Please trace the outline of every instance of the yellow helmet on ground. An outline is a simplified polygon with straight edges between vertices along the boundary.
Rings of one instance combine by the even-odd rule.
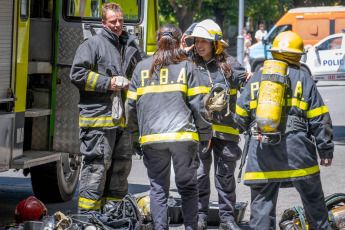
[[[286,31],[277,35],[273,42],[273,46],[267,51],[272,52],[278,52],[287,53],[300,54],[300,55],[304,54],[304,48],[303,41],[299,35],[298,34],[291,31]]]

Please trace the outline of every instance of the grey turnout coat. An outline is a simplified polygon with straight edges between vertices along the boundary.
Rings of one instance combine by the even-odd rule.
[[[134,72],[128,93],[128,108],[129,112],[128,127],[133,135],[133,142],[139,142],[143,145],[155,143],[171,142],[190,141],[196,142],[211,139],[212,133],[211,124],[205,120],[205,112],[202,92],[206,89],[200,78],[200,73],[191,61],[183,61],[158,70],[158,75],[154,73],[149,78],[149,73],[153,60],[153,56],[138,64]]]
[[[79,119],[79,126],[82,128],[118,128],[123,129],[126,125],[124,113],[121,118],[116,120],[111,117],[112,107],[112,102],[110,97],[114,91],[108,90],[112,76],[116,76],[120,75],[130,78],[137,63],[147,56],[135,42],[135,36],[131,35],[124,31],[119,37],[107,28],[103,28],[101,33],[84,40],[78,48],[76,52],[72,68],[71,67],[70,78],[73,84],[79,89],[80,95],[80,101],[78,105],[80,110]],[[126,96],[126,92],[122,92],[122,99],[125,100]]]

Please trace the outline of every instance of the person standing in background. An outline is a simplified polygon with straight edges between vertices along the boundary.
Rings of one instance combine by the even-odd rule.
[[[267,31],[264,29],[264,25],[262,24],[259,25],[259,29],[255,34],[255,38],[257,42],[262,42],[262,39],[267,35]]]
[[[252,38],[250,32],[249,34],[246,28],[243,29],[244,45],[244,52],[243,65],[248,73],[251,73],[250,59],[249,56],[249,48],[251,44]]]

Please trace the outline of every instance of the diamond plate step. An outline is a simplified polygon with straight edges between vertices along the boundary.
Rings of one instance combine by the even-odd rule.
[[[61,158],[61,152],[44,151],[40,150],[30,150],[28,151],[24,151],[22,156],[19,157],[13,160],[13,166],[12,168],[18,169],[22,169],[31,167],[60,160]]]

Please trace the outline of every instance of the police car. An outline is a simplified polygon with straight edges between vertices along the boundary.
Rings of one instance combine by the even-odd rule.
[[[313,46],[309,48],[308,52],[303,56],[301,61],[302,65],[301,69],[305,71],[310,73],[314,81],[331,80],[345,80],[345,33],[337,33],[329,36],[320,41]]]

